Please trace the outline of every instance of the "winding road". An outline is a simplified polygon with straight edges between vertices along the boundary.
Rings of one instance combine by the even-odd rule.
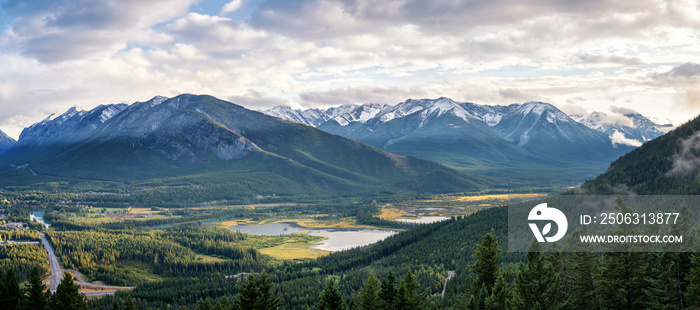
[[[447,282],[452,278],[455,276],[455,271],[448,271],[447,270],[448,276],[445,280],[445,281],[442,292],[441,293],[441,297],[442,295],[443,299],[446,291]]]
[[[60,282],[64,275],[64,271],[70,272],[75,275],[75,283],[81,286],[96,289],[102,289],[102,291],[84,292],[86,297],[95,297],[109,295],[113,295],[117,290],[128,289],[132,289],[135,287],[127,287],[107,286],[89,283],[84,280],[82,276],[78,271],[72,270],[63,270],[58,262],[54,251],[45,234],[40,232],[39,234],[44,247],[48,253],[50,265],[52,273],[51,277],[49,279],[50,283],[50,292],[55,293]]]

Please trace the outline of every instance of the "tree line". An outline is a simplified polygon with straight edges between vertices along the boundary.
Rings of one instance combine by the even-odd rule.
[[[55,293],[52,294],[42,282],[40,271],[36,268],[33,269],[30,276],[27,285],[21,289],[13,268],[10,268],[4,275],[0,275],[0,309],[14,310],[88,310],[89,308],[85,296],[79,292],[79,286],[75,284],[72,277],[69,273],[65,273],[64,277],[59,284]]]

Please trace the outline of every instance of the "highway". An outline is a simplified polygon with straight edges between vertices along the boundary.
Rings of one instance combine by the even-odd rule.
[[[63,270],[58,262],[54,251],[44,233],[39,232],[39,234],[44,247],[48,253],[51,271],[53,272],[50,278],[50,292],[55,293],[58,285],[63,277]]]
[[[44,233],[39,232],[39,234],[44,247],[48,252],[50,265],[52,274],[49,280],[51,282],[50,289],[52,293],[55,293],[58,285],[63,277],[64,271],[58,262],[54,251]],[[74,274],[75,278],[74,282],[80,286],[98,289],[105,289],[102,291],[86,292],[84,293],[86,297],[95,297],[109,295],[113,295],[117,290],[126,289],[132,289],[135,287],[127,287],[107,286],[89,283],[85,281],[80,273],[74,270],[64,270]]]

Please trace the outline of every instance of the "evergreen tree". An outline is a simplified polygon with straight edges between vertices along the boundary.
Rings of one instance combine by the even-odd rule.
[[[465,282],[464,287],[464,292],[460,296],[458,301],[455,307],[456,310],[464,310],[471,309],[475,306],[471,304],[475,303],[474,297],[475,293],[474,292],[474,279],[472,276],[468,275]]]
[[[653,293],[652,301],[658,304],[659,308],[668,309],[684,309],[688,307],[688,302],[685,297],[689,284],[686,276],[691,273],[691,253],[678,251],[682,250],[681,246],[693,246],[692,234],[693,226],[689,220],[692,219],[692,214],[688,207],[687,202],[682,202],[677,222],[673,225],[664,225],[665,230],[662,234],[666,235],[681,236],[690,240],[690,244],[675,244],[671,243],[666,246],[666,252],[657,254],[658,261],[654,266],[657,270],[657,279],[650,279],[650,281],[655,281],[654,285],[649,285]]]
[[[501,250],[499,247],[497,238],[489,233],[484,236],[481,244],[473,251],[473,255],[475,262],[470,268],[476,277],[474,284],[474,288],[480,290],[482,284],[486,287],[488,295],[490,294],[497,278],[499,269],[501,254]],[[474,294],[478,294],[478,292],[474,292]]]
[[[515,289],[514,294],[518,296],[513,301],[513,306],[517,309],[560,309],[561,305],[557,299],[561,282],[560,276],[551,262],[541,251],[541,246],[539,242],[533,241],[528,248],[527,258],[528,262],[527,267],[521,262],[515,280]]]
[[[205,300],[200,299],[196,306],[196,310],[211,310],[211,303],[209,299],[208,298]],[[253,308],[252,306],[251,308]]]
[[[239,292],[238,296],[234,299],[233,304],[233,309],[238,310],[244,310],[248,309],[257,302],[260,294],[257,285],[256,277],[254,275],[250,275],[248,278],[243,280],[239,288]]]
[[[592,309],[599,309],[598,298],[600,293],[598,290],[598,281],[600,274],[600,254],[593,252],[592,247],[588,244],[583,244],[579,247],[580,252],[573,252],[568,254],[568,272],[567,276],[564,280],[568,289],[568,301],[572,309],[579,309],[583,310]],[[575,244],[581,235],[588,235],[588,231],[585,226],[580,230],[574,231],[571,237]]]
[[[135,310],[135,305],[133,300],[131,296],[129,295],[126,300],[124,310]]]
[[[689,288],[689,284],[686,278],[687,275],[691,273],[691,253],[654,253],[657,257],[654,267],[655,271],[652,277],[647,276],[647,281],[652,283],[648,285],[648,290],[651,291],[650,301],[654,303],[659,309],[684,309],[688,307],[688,302],[685,296]],[[651,252],[647,257],[653,256]]]
[[[602,301],[602,306],[611,309],[643,309],[647,307],[647,297],[648,287],[646,276],[651,270],[648,261],[649,254],[644,253],[634,252],[626,245],[612,245],[604,255],[604,261],[602,269],[600,285]],[[623,225],[616,226],[612,235],[634,235],[638,234],[636,225]],[[621,213],[631,213],[633,212],[619,196],[616,202],[615,210]]]
[[[223,296],[219,298],[214,308],[214,310],[227,310],[231,309],[231,305],[229,299],[225,296]]]
[[[342,294],[338,289],[335,280],[331,278],[332,279],[328,279],[327,283],[323,291],[321,292],[320,297],[315,307],[316,310],[339,310],[343,309],[343,305]]]
[[[257,283],[259,297],[255,304],[255,310],[275,310],[279,308],[281,304],[281,300],[279,296],[275,296],[273,290],[273,285],[269,281],[269,277],[267,274],[263,273],[258,280]]]
[[[63,278],[56,291],[51,300],[52,309],[59,310],[87,310],[88,308],[84,295],[79,293],[79,286],[75,284],[72,277],[69,273],[65,273]]]
[[[19,305],[22,300],[23,295],[13,268],[9,268],[6,273],[4,279],[3,306],[7,309],[18,309]]]
[[[691,256],[691,267],[690,271],[686,277],[686,280],[688,284],[688,288],[684,295],[687,303],[689,307],[696,308],[700,308],[700,253],[693,253]]]
[[[418,294],[419,284],[415,280],[412,274],[409,271],[404,277],[399,286],[397,291],[397,295],[396,308],[400,310],[419,310],[425,308],[425,303],[427,296],[424,294]]]
[[[112,310],[121,310],[120,303],[119,304],[119,299],[115,298],[113,300],[112,306]]]
[[[477,294],[473,295],[468,304],[468,309],[471,310],[485,310],[488,297],[488,292],[485,284],[482,284]]]
[[[0,308],[3,309],[9,309],[7,298],[7,286],[5,282],[5,274],[0,269]]]
[[[384,310],[395,310],[396,308],[397,291],[396,284],[396,280],[391,270],[387,278],[381,282],[380,293],[379,292],[380,302],[379,309]]]
[[[476,309],[483,310],[486,306],[486,301],[491,294],[495,283],[499,273],[500,267],[501,250],[498,244],[497,238],[492,234],[488,233],[482,239],[482,241],[472,253],[475,260],[474,264],[468,266],[475,277],[468,277],[465,286],[465,290],[460,299],[457,306],[457,310],[468,309]]]
[[[507,272],[502,269],[500,270],[492,291],[492,294],[486,298],[485,303],[485,308],[488,310],[500,310],[508,308],[508,303],[510,302],[511,286],[508,278],[510,277]]]
[[[372,274],[370,274],[369,278],[364,284],[361,289],[359,294],[356,307],[360,310],[375,310],[380,303],[379,292],[379,286],[380,284],[376,277]]]
[[[242,310],[246,310],[250,309],[257,310],[275,310],[279,308],[281,303],[280,297],[274,295],[272,285],[269,281],[269,275],[263,274],[257,279],[253,274],[243,281],[239,289],[239,294],[232,303],[233,309]]]
[[[604,306],[611,309],[646,309],[647,295],[646,291],[648,287],[645,277],[650,270],[645,253],[610,253],[606,252],[604,256],[605,260],[602,271],[600,288]]]
[[[597,280],[599,276],[600,265],[598,253],[584,252],[576,252],[569,255],[569,275],[566,279],[568,290],[568,299],[573,309],[598,309],[597,299],[600,292],[598,291]]]
[[[41,281],[41,277],[39,273],[38,268],[34,267],[32,271],[29,280],[27,291],[27,296],[24,303],[24,309],[31,310],[41,310],[48,309],[48,303],[47,294],[45,293],[46,287]]]

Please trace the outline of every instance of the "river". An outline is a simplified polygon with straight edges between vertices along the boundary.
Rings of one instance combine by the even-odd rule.
[[[47,230],[51,224],[48,222],[44,221],[43,217],[45,213],[44,211],[36,211],[30,214],[30,220],[34,220],[44,225],[44,226]]]

